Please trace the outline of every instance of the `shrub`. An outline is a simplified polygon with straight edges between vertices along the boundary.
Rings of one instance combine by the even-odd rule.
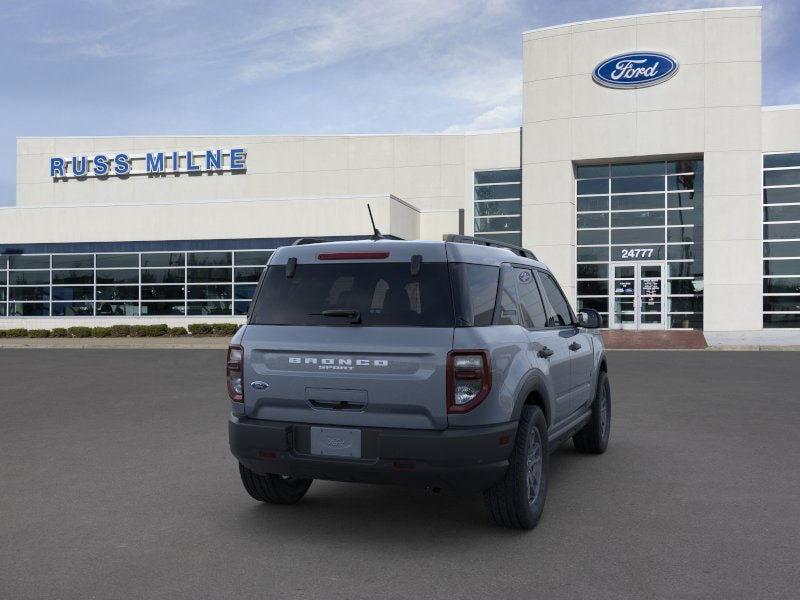
[[[170,327],[167,335],[171,337],[185,336],[188,335],[186,328],[182,327]]]
[[[50,333],[50,337],[55,337],[62,338],[69,337],[69,333],[66,328],[53,328]]]
[[[74,326],[67,329],[70,336],[76,338],[86,338],[91,337],[92,333],[92,328],[84,326]]]
[[[33,338],[45,338],[50,337],[50,330],[41,329],[28,330],[28,337]]]
[[[130,337],[145,337],[147,334],[147,326],[143,325],[131,325],[130,328]]]
[[[197,323],[188,325],[188,329],[191,335],[211,335],[213,332],[213,327],[211,324],[203,323]]]
[[[127,337],[131,335],[131,325],[113,325],[109,328],[111,337]]]
[[[5,330],[5,337],[13,338],[26,337],[28,336],[28,330],[24,328],[13,328]]]
[[[169,331],[169,327],[165,324],[158,324],[156,325],[151,325],[145,326],[146,330],[145,335],[148,337],[158,337],[167,335]]]
[[[239,326],[238,324],[230,323],[219,323],[215,324],[212,324],[212,335],[231,336],[238,330]]]
[[[111,327],[92,327],[92,337],[99,338],[105,338],[111,336]]]

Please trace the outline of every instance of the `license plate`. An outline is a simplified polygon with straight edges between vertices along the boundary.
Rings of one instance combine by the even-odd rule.
[[[357,429],[327,428],[329,427],[310,427],[310,449],[312,454],[326,456],[334,456],[356,458],[361,458],[361,430]]]

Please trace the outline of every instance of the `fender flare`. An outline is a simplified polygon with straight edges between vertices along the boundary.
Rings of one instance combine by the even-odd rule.
[[[518,421],[527,399],[531,393],[536,392],[541,397],[543,404],[543,410],[546,421],[550,426],[553,412],[552,398],[546,382],[545,375],[537,369],[533,369],[526,374],[520,385],[519,391],[516,396],[516,400],[513,413],[512,420]]]

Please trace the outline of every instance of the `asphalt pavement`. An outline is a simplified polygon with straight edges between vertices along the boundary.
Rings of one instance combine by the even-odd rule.
[[[227,444],[224,350],[3,349],[0,359],[0,598],[147,598],[151,599],[344,598],[569,598],[573,599],[798,598],[800,589],[800,354],[793,352],[611,352],[609,362],[613,399],[611,447],[603,456],[582,456],[569,447],[557,451],[551,459],[551,483],[544,516],[536,530],[524,533],[492,526],[478,497],[438,494],[396,487],[316,482],[300,505],[285,507],[260,505],[245,494]]]

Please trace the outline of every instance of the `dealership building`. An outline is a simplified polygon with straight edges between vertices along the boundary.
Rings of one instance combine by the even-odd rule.
[[[449,134],[177,136],[145,137],[18,138],[16,206],[0,209],[0,327],[46,327],[131,322],[183,324],[205,320],[243,322],[256,282],[273,249],[302,237],[357,238],[372,232],[365,204],[370,204],[380,231],[404,239],[441,239],[443,234],[459,232],[529,247],[552,268],[575,305],[600,310],[608,327],[634,329],[699,329],[709,332],[753,332],[777,339],[800,327],[800,106],[762,106],[761,9],[757,7],[670,12],[581,22],[533,30],[523,33],[523,118],[520,127],[506,130]]]

